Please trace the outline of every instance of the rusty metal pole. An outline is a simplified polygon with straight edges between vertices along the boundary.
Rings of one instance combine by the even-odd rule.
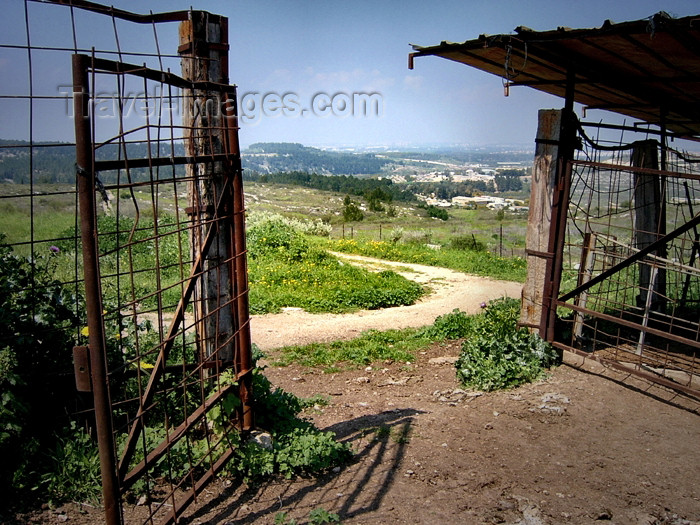
[[[242,430],[252,430],[254,426],[254,416],[252,404],[252,367],[251,344],[247,266],[247,255],[245,229],[245,209],[240,150],[238,135],[237,102],[235,89],[231,94],[227,94],[225,106],[225,114],[227,133],[226,152],[230,159],[229,168],[233,177],[233,224],[231,245],[233,246],[233,271],[235,275],[235,289],[237,322],[236,355],[235,365],[239,382],[239,396],[241,403],[239,410],[239,418]]]
[[[88,68],[90,64],[90,57],[76,54],[73,58],[74,117],[76,141],[76,157],[84,273],[84,280],[87,314],[91,376],[102,483],[102,491],[106,525],[122,525],[121,501],[116,473],[116,459],[112,425],[106,357],[106,348],[102,318],[102,303],[97,245],[95,187],[95,174],[93,168],[93,154],[89,108],[89,85]]]
[[[561,128],[559,139],[558,157],[556,163],[555,185],[553,194],[551,215],[552,219],[548,247],[548,252],[552,257],[547,259],[544,288],[542,316],[540,324],[540,336],[548,342],[554,341],[557,303],[560,287],[563,264],[563,252],[565,241],[570,196],[571,174],[571,162],[574,156],[577,122],[577,118],[574,112],[575,72],[572,65],[567,69],[567,79],[565,101],[565,106],[562,111]]]

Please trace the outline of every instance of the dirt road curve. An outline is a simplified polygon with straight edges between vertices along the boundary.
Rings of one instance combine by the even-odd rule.
[[[251,320],[252,339],[263,351],[287,345],[350,339],[369,329],[382,329],[416,327],[431,324],[435,318],[456,308],[469,313],[477,313],[482,302],[505,296],[520,297],[522,284],[473,276],[447,269],[422,265],[391,262],[354,255],[336,254],[344,260],[376,270],[392,269],[407,278],[428,286],[433,291],[415,305],[347,314],[310,314],[298,309],[289,309],[279,314],[253,316]]]

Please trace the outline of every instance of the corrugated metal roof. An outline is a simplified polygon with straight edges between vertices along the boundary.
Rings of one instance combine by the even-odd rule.
[[[657,126],[665,116],[666,129],[686,137],[700,138],[700,15],[675,19],[663,12],[646,19],[615,24],[607,20],[600,28],[588,29],[559,28],[555,30],[539,32],[523,27],[516,28],[515,33],[490,36],[482,35],[477,39],[459,43],[444,42],[432,47],[415,46],[410,58],[411,64],[414,57],[434,55],[456,61],[502,77],[508,85],[525,85],[554,95],[565,96],[568,71],[575,75],[575,101],[589,108],[610,110]]]

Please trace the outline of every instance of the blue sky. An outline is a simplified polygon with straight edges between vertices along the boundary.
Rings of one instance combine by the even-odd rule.
[[[572,0],[360,1],[314,0],[307,1],[115,0],[113,6],[137,12],[200,9],[229,16],[231,81],[239,86],[239,97],[259,105],[261,96],[293,94],[300,108],[310,108],[318,93],[341,105],[355,93],[375,93],[381,96],[381,116],[343,116],[343,111],[274,116],[259,115],[243,123],[240,135],[243,146],[260,141],[299,142],[310,145],[416,145],[433,143],[494,144],[533,144],[538,108],[561,107],[561,100],[524,87],[512,89],[509,97],[504,97],[500,78],[436,57],[417,58],[413,72],[406,67],[410,44],[434,45],[443,40],[464,41],[486,34],[511,33],[519,24],[543,31],[561,26],[598,27],[607,19],[617,22],[645,18],[662,10],[679,17],[700,13],[698,0],[617,0]],[[29,3],[32,45],[73,46],[68,9]],[[55,95],[71,81],[69,58],[64,53],[33,53],[34,94]],[[0,94],[18,94],[28,90],[27,51],[0,48]],[[35,140],[72,139],[72,124],[63,111],[45,109],[42,102],[35,103],[33,134]],[[78,47],[116,48],[112,27],[94,15],[79,15],[78,20]],[[0,106],[0,138],[26,138],[28,131],[27,102],[5,99]],[[0,20],[0,44],[26,44],[23,0],[2,0],[7,14]],[[153,50],[152,28],[119,23],[120,45],[127,50]],[[177,42],[176,23],[157,29],[162,51],[173,52]],[[178,61],[167,64],[177,72]]]

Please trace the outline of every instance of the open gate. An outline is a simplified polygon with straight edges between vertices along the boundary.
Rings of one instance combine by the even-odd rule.
[[[583,127],[578,125],[579,148],[574,159],[567,162],[562,189],[567,194],[562,206],[567,226],[556,234],[555,252],[561,254],[561,277],[552,307],[557,310],[556,328],[548,333],[554,345],[600,361],[617,369],[635,374],[687,394],[700,397],[700,218],[700,160],[666,145],[665,134],[648,134],[626,144],[617,136],[614,141],[591,140]],[[637,138],[641,133],[629,128],[626,133]]]
[[[122,497],[132,490],[142,502],[134,518],[143,523],[173,523],[231,457],[240,442],[240,431],[252,429],[251,359],[242,178],[240,162],[235,86],[228,85],[227,18],[196,11],[141,16],[73,0],[71,5],[154,26],[158,22],[179,21],[182,75],[86,54],[73,56],[73,90],[76,137],[76,158],[87,313],[87,346],[74,348],[78,388],[93,392],[107,524],[123,522]],[[145,118],[135,118],[129,111],[137,103]],[[102,113],[105,108],[116,109],[108,120]]]

